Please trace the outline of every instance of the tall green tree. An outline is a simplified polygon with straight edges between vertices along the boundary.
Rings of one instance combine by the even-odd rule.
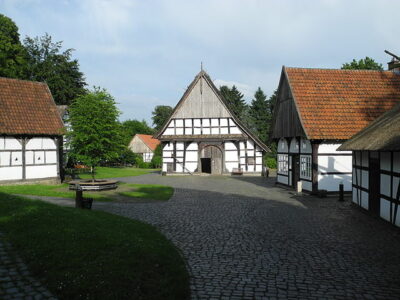
[[[154,129],[153,129],[149,126],[145,120],[140,121],[136,120],[127,120],[121,123],[122,132],[122,135],[124,140],[124,144],[127,146],[135,134],[148,134],[150,135],[154,133]]]
[[[98,88],[94,88],[94,90],[84,95],[79,96],[72,104],[69,109],[69,121],[71,125],[71,129],[68,133],[70,152],[71,157],[91,167],[93,181],[95,167],[104,161],[112,160],[118,158],[126,147],[123,143],[120,132],[120,127],[118,119],[120,113],[116,106],[115,100],[106,90]]]
[[[25,50],[20,41],[19,35],[18,28],[14,22],[9,18],[1,14],[0,15],[0,76],[4,77],[15,78],[25,78],[26,60],[26,54]]]
[[[219,91],[224,98],[227,102],[231,109],[235,114],[238,118],[244,121],[246,114],[247,105],[244,99],[242,98],[244,97],[242,93],[237,89],[235,85],[233,85],[231,89],[227,86],[221,86]]]
[[[266,96],[260,87],[259,87],[255,93],[250,106],[249,113],[252,119],[253,127],[254,131],[262,142],[266,143],[268,139],[271,122],[271,118],[272,118],[270,110],[269,103]]]
[[[67,105],[71,104],[74,99],[85,93],[85,88],[86,84],[83,73],[80,70],[78,60],[72,58],[73,49],[68,49],[62,52],[62,41],[53,42],[51,36],[46,33],[44,36],[32,38],[28,37],[24,38],[24,46],[26,50],[28,62],[27,67],[27,79],[35,81],[45,81],[48,85],[57,104],[63,104]]]
[[[156,106],[152,113],[153,117],[152,115],[153,124],[155,125],[155,130],[157,131],[161,129],[164,124],[165,124],[172,113],[173,109],[173,107],[160,105],[161,106]]]
[[[377,62],[373,59],[367,56],[365,59],[361,59],[357,61],[354,59],[349,63],[344,63],[341,68],[342,69],[365,70],[383,70],[383,65]]]

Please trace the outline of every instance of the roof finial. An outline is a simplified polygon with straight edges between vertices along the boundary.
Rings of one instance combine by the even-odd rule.
[[[201,71],[203,71],[203,62],[201,60]]]

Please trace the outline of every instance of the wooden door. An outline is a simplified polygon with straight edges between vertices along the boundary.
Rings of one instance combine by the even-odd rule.
[[[296,188],[297,188],[297,183],[300,179],[300,170],[299,155],[297,154],[293,155],[292,156],[292,186]]]
[[[208,163],[210,163],[211,167],[210,173],[213,174],[222,174],[222,152],[218,147],[211,145],[210,146],[206,146],[202,151],[201,161],[203,165],[203,161],[204,163],[204,168],[202,164],[202,172],[206,172],[206,169],[208,172]],[[205,160],[206,158],[210,160]]]
[[[379,215],[380,213],[380,164],[379,157],[370,157],[369,162],[369,211],[374,214]]]

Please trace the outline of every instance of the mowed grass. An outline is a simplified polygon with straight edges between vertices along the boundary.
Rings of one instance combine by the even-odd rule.
[[[95,168],[95,178],[97,179],[108,178],[115,178],[124,177],[137,176],[159,171],[159,169],[143,169],[131,167],[99,167]],[[90,172],[85,172],[87,173],[81,173],[80,172],[79,177],[83,179],[88,179],[92,178]]]
[[[160,185],[138,184],[131,184],[119,183],[119,187],[115,190],[96,192],[84,192],[83,194],[85,198],[92,198],[96,201],[116,201],[121,200],[119,195],[132,198],[131,200],[140,199],[140,200],[145,199],[159,201],[165,201],[170,199],[174,192],[172,187]],[[31,184],[29,185],[12,185],[0,186],[0,192],[16,195],[25,195],[44,196],[65,198],[74,199],[75,197],[75,191],[68,190],[68,184],[49,185],[37,184]]]
[[[120,192],[119,194],[130,197],[137,198],[141,198],[148,199],[165,201],[170,199],[174,192],[174,190],[172,187],[160,185],[138,184],[126,184],[125,186],[130,190]]]
[[[137,221],[99,211],[95,211],[61,207],[36,200],[31,200],[6,194],[0,192],[0,227],[6,238],[26,263],[34,276],[40,279],[45,286],[60,299],[189,299],[189,279],[184,262],[176,248],[160,233],[153,226]]]
[[[41,184],[27,184],[25,185],[10,185],[0,186],[0,193],[15,194],[27,195],[44,196],[55,197],[68,198],[75,199],[75,191],[68,190],[68,184],[47,185]],[[88,193],[84,192],[85,197],[90,197],[96,200],[101,201],[112,201],[112,198],[108,197],[103,194],[99,193]]]

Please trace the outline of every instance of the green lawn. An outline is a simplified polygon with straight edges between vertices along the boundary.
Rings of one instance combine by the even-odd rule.
[[[84,192],[83,195],[88,198],[94,198],[95,201],[108,201],[129,200],[137,202],[143,202],[143,199],[149,199],[157,201],[168,201],[173,194],[174,190],[172,187],[159,185],[137,184],[131,184],[119,183],[119,187],[115,190],[104,191],[100,192]],[[0,193],[27,195],[57,197],[75,199],[75,191],[68,190],[68,184],[49,185],[35,184],[30,184],[28,185],[12,185],[0,186]],[[121,195],[125,197],[120,197]]]
[[[174,191],[173,187],[159,185],[137,184],[126,184],[126,188],[130,190],[119,192],[119,194],[130,197],[139,198],[151,199],[156,200],[169,200],[172,195],[173,195]]]
[[[62,207],[35,200],[29,200],[0,192],[0,227],[6,238],[27,264],[34,277],[40,278],[49,290],[61,299],[189,299],[189,279],[184,262],[173,244],[153,227],[144,223],[103,212]]]
[[[29,195],[57,197],[75,199],[75,191],[68,190],[68,184],[47,185],[39,184],[28,184],[26,185],[10,185],[0,186],[0,193]],[[86,193],[85,191],[84,196],[86,197],[90,197],[100,201],[112,201],[112,199],[100,193]]]
[[[159,169],[143,169],[131,167],[125,167],[121,168],[117,167],[98,167],[96,168],[95,169],[95,177],[96,179],[107,178],[115,178],[124,177],[137,176],[147,174],[152,172],[159,171]],[[83,179],[87,179],[91,178],[91,176],[90,172],[86,173],[81,173],[80,172],[79,177]]]

